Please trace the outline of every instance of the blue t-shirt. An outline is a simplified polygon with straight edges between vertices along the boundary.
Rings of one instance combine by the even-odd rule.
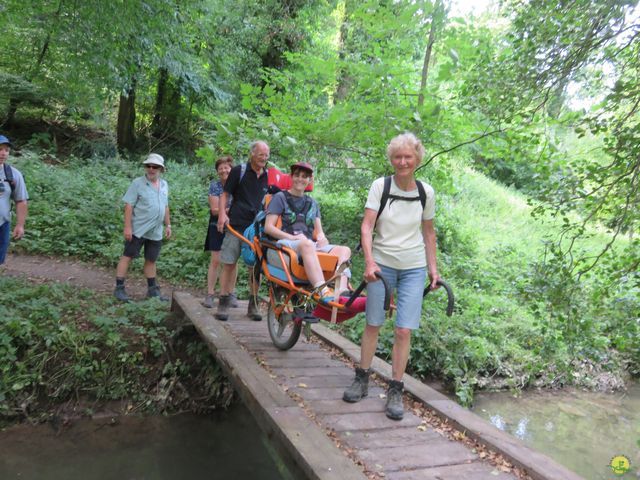
[[[168,206],[168,185],[166,181],[162,179],[159,180],[159,189],[154,188],[145,175],[134,180],[127,191],[122,200],[133,207],[132,226],[134,236],[151,240],[162,240],[165,211]]]
[[[16,202],[28,200],[28,195],[23,177],[20,171],[15,168],[10,166],[15,184],[15,189],[11,193],[11,188],[5,177],[4,164],[0,166],[0,180],[5,188],[0,191],[0,225],[10,221],[11,217],[11,202],[12,198]]]

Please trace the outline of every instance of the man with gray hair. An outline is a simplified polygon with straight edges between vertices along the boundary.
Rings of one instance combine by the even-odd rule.
[[[233,202],[228,214],[221,208],[218,219],[218,231],[223,232],[227,223],[237,231],[241,233],[252,223],[256,214],[262,207],[262,201],[268,189],[268,178],[266,166],[270,153],[269,145],[263,141],[256,141],[251,144],[249,160],[245,165],[237,165],[232,169],[226,182],[220,200],[220,205],[226,205],[228,195],[233,195]],[[223,265],[219,302],[215,317],[219,320],[224,321],[228,320],[228,310],[230,306],[230,299],[229,295],[233,290],[234,267],[238,260],[241,253],[241,241],[233,235],[225,235],[221,248],[220,260]],[[250,268],[249,281],[251,293],[247,315],[253,320],[258,321],[262,320],[258,305],[258,285]]]
[[[144,264],[143,271],[148,283],[147,298],[157,298],[164,301],[170,300],[161,295],[160,289],[156,282],[156,262],[161,249],[164,223],[166,237],[171,238],[170,213],[168,203],[168,183],[160,177],[165,168],[163,156],[152,152],[143,163],[145,170],[145,175],[137,178],[132,182],[123,198],[125,203],[124,212],[124,252],[119,261],[116,273],[116,284],[114,295],[119,301],[128,302],[129,298],[125,290],[125,280],[129,265],[132,259],[137,257],[144,245]]]

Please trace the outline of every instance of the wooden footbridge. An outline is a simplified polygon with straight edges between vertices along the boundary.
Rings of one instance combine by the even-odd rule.
[[[518,478],[510,470],[483,460],[488,457],[481,444],[500,455],[534,479],[577,480],[581,478],[545,455],[533,450],[433,389],[406,375],[405,390],[417,402],[433,413],[446,428],[433,427],[420,413],[421,408],[405,408],[405,418],[399,422],[388,419],[384,413],[384,387],[372,386],[367,397],[355,405],[341,401],[343,389],[352,382],[353,367],[334,353],[336,349],[355,362],[359,359],[359,347],[321,325],[313,325],[314,341],[300,341],[289,351],[280,351],[273,346],[264,322],[252,322],[244,315],[246,305],[233,309],[228,322],[219,322],[213,316],[213,312],[202,307],[198,299],[187,293],[175,292],[171,309],[193,323],[261,428],[288,464],[296,478],[339,480],[374,478],[397,479],[439,479],[500,480]],[[389,379],[391,366],[376,358],[373,367],[380,379]],[[450,427],[457,429],[451,434],[440,433]]]

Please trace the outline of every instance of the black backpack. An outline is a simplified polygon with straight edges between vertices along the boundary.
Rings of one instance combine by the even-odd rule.
[[[8,183],[10,188],[10,194],[12,194],[16,187],[16,183],[13,176],[12,168],[6,163],[4,163],[3,168],[4,166],[4,170],[5,180],[4,181]]]
[[[416,181],[418,192],[418,197],[406,197],[390,194],[390,192],[392,177],[388,176],[384,178],[384,185],[379,207],[374,225],[374,229],[376,223],[382,212],[388,203],[390,204],[397,200],[404,201],[420,201],[422,206],[422,211],[425,208],[427,199],[425,191],[421,181],[417,180]],[[362,248],[361,240],[356,248],[356,252],[359,252]],[[392,200],[389,202],[388,202],[390,198]]]
[[[417,180],[416,181],[418,192],[418,197],[413,197],[411,198],[390,194],[392,176],[387,176],[384,180],[383,190],[379,209],[376,218],[376,223],[390,198],[391,199],[390,204],[397,200],[404,201],[420,201],[422,205],[422,209],[424,210],[426,203],[426,193],[421,181]]]

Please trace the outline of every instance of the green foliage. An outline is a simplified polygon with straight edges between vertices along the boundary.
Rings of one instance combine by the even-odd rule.
[[[199,390],[213,401],[220,403],[228,400],[221,374],[197,338],[188,339],[172,326],[165,306],[156,300],[127,304],[114,303],[114,299],[97,296],[94,292],[62,285],[30,285],[23,281],[2,277],[0,281],[0,290],[12,293],[6,296],[0,308],[0,416],[6,419],[29,416],[31,412],[44,412],[48,408],[70,400],[88,399],[94,401],[125,399],[131,402],[131,408],[162,410],[176,408],[181,404],[197,406],[198,402],[166,388],[169,384],[181,383],[187,392]]]
[[[123,204],[121,199],[133,178],[144,174],[139,164],[93,159],[89,163],[77,160],[69,160],[66,165],[57,167],[43,163],[34,157],[26,155],[17,166],[22,170],[28,180],[30,200],[29,234],[19,246],[35,253],[76,257],[103,265],[114,266],[122,253],[123,237]],[[200,286],[206,278],[208,259],[206,252],[196,246],[196,239],[205,237],[208,219],[206,196],[209,180],[207,171],[172,163],[169,158],[168,170],[165,176],[169,184],[170,206],[173,216],[174,237],[164,244],[159,265],[159,275],[174,282],[187,282]],[[135,260],[131,267],[132,271],[139,268],[141,260]]]

